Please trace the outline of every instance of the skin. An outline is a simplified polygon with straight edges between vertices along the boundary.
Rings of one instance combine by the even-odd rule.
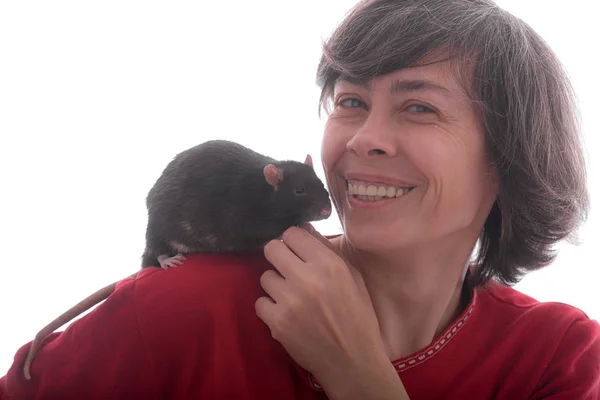
[[[442,61],[397,71],[361,84],[340,81],[335,85],[332,110],[325,127],[322,145],[322,161],[331,195],[343,227],[343,234],[329,241],[310,227],[288,229],[280,240],[271,241],[264,249],[265,255],[278,271],[268,271],[261,277],[261,284],[269,296],[259,298],[256,303],[257,314],[269,327],[273,335],[299,364],[314,374],[330,398],[359,399],[409,398],[390,361],[412,354],[430,344],[462,311],[461,290],[468,260],[498,192],[497,179],[486,157],[484,133],[469,98],[451,73],[449,64]],[[348,196],[346,178],[359,173],[364,180],[391,182],[414,188],[407,194],[384,203],[357,203]],[[414,81],[424,81],[433,85],[415,85]],[[412,85],[395,85],[399,82],[413,81]]]

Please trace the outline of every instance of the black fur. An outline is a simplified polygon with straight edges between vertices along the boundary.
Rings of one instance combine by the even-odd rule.
[[[178,154],[167,166],[147,195],[148,223],[146,233],[146,248],[142,257],[142,268],[159,265],[157,256],[203,252],[242,251],[257,249],[270,240],[279,237],[288,227],[305,222],[325,219],[320,213],[323,208],[331,209],[329,194],[311,166],[295,161],[279,161],[256,152],[237,143],[224,140],[212,140],[191,148]],[[268,164],[273,164],[284,171],[277,192],[266,180],[262,169]],[[172,243],[184,245],[190,251],[180,251]],[[305,189],[303,194],[297,194],[295,189],[300,186]]]

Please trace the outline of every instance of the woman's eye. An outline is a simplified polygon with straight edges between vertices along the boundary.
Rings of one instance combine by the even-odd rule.
[[[417,104],[413,104],[408,107],[409,110],[413,112],[420,113],[431,113],[435,112],[435,111],[428,107],[423,105]]]
[[[343,107],[352,108],[361,108],[361,107],[366,109],[366,107],[365,103],[357,99],[353,98],[347,98],[340,101],[339,104],[343,106]]]

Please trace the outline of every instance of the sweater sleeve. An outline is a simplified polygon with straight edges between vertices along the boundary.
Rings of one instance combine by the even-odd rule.
[[[153,365],[139,332],[133,296],[136,281],[132,280],[121,284],[110,297],[88,314],[71,324],[65,331],[53,333],[45,339],[32,364],[32,378],[28,381],[23,376],[21,367],[31,343],[27,343],[17,351],[13,363],[6,376],[0,379],[0,399],[6,400],[13,399],[127,399],[140,398],[151,399],[157,392],[152,379]]]
[[[547,367],[531,400],[569,400],[573,399],[584,400],[600,400],[600,326],[597,321],[587,318],[576,320],[567,330],[550,363]]]

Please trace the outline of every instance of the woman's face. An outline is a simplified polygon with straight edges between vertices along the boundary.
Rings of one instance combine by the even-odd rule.
[[[457,240],[471,240],[479,233],[497,194],[497,186],[485,154],[484,135],[468,97],[452,74],[448,63],[435,63],[429,65],[401,70],[374,79],[367,86],[341,81],[334,87],[333,108],[326,124],[322,146],[322,160],[331,194],[347,236],[354,245],[365,250],[399,248],[444,243],[455,244]]]

